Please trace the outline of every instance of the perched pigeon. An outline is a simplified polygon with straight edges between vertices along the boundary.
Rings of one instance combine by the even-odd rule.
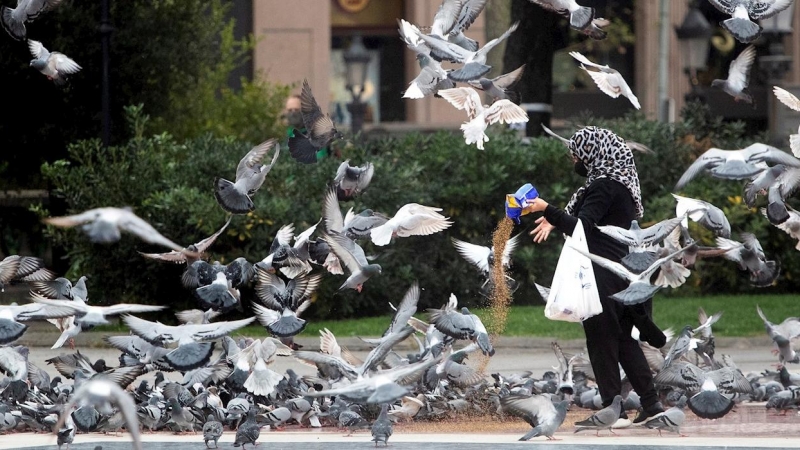
[[[377,446],[378,442],[383,442],[385,446],[388,446],[388,440],[392,433],[392,423],[388,416],[388,403],[384,403],[381,407],[381,411],[378,417],[373,424],[371,430],[373,440]]]
[[[222,436],[223,432],[223,426],[221,422],[217,421],[213,415],[208,415],[206,423],[203,426],[203,436],[205,444],[209,449],[209,441],[213,441],[216,446],[213,448],[218,448],[218,439]]]
[[[628,84],[617,70],[613,69],[606,65],[600,65],[592,62],[579,52],[570,52],[569,54],[581,63],[581,68],[585,70],[591,77],[601,91],[613,98],[617,98],[621,95],[629,99],[630,101],[637,110],[641,108],[638,98],[634,95]],[[586,66],[598,69],[598,71],[589,70]]]
[[[280,153],[280,146],[276,139],[269,139],[250,150],[239,162],[236,172],[235,182],[217,177],[214,181],[214,193],[218,203],[224,210],[232,214],[245,214],[256,209],[251,197],[263,185],[266,176],[275,164]],[[261,163],[271,149],[273,153],[271,162],[267,165]]]
[[[504,74],[492,79],[482,78],[468,82],[474,88],[485,92],[492,97],[494,101],[505,99],[510,100],[515,103],[519,104],[519,94],[510,89],[521,77],[525,68],[524,64],[511,72]]]
[[[658,430],[659,437],[662,430],[673,431],[682,437],[687,436],[680,432],[680,427],[685,420],[685,413],[683,411],[687,404],[687,400],[686,396],[682,396],[676,405],[646,421],[644,425],[646,428]]]
[[[173,250],[167,253],[140,253],[145,257],[161,261],[190,265],[197,260],[197,259],[184,252],[178,252]],[[208,249],[215,241],[226,229],[230,223],[232,216],[230,216],[224,225],[217,232],[195,244],[189,245],[186,249],[192,252],[196,252],[201,258]]]
[[[299,130],[294,129],[289,139],[288,144],[291,155],[295,160],[304,163],[316,163],[316,152],[330,145],[336,139],[343,139],[342,135],[336,128],[330,116],[323,114],[313,95],[308,81],[304,80],[300,97],[301,101],[301,111],[304,125],[307,134],[302,134]]]
[[[722,179],[737,180],[751,178],[766,169],[766,164],[782,164],[793,167],[800,167],[800,161],[792,155],[772,146],[757,143],[740,150],[724,150],[716,148],[709,149],[696,159],[683,174],[675,186],[675,191],[680,190],[703,171],[708,171],[711,176]]]
[[[800,319],[793,317],[786,318],[784,321],[777,325],[769,321],[764,314],[759,306],[757,306],[757,311],[765,326],[767,333],[776,345],[780,363],[800,363],[800,357],[793,348],[792,340],[800,335]]]
[[[25,26],[25,22],[30,22],[35,19],[44,12],[51,10],[59,4],[63,0],[18,0],[16,8],[0,7],[0,22],[11,37],[17,40],[25,40],[27,37],[27,31]]]
[[[367,162],[361,166],[354,167],[349,165],[349,159],[340,164],[333,182],[337,190],[338,200],[343,201],[349,200],[353,198],[364,191],[369,185],[374,173],[374,164]]]
[[[597,436],[599,436],[599,431],[603,429],[607,429],[613,434],[612,426],[616,423],[620,416],[622,408],[622,397],[616,394],[611,405],[602,409],[591,416],[587,419],[575,423],[576,428],[575,433],[585,430],[595,429],[597,432]]]
[[[508,395],[500,399],[500,403],[503,410],[508,413],[525,419],[533,428],[518,440],[523,441],[527,441],[534,437],[542,436],[546,436],[547,440],[556,440],[553,436],[555,432],[564,421],[569,404],[566,400],[555,404],[548,397],[541,395],[533,395],[529,396],[517,395]]]
[[[574,0],[530,0],[534,3],[541,6],[546,9],[554,12],[568,18],[571,28],[581,31],[589,27],[593,20],[595,12],[593,8],[581,6]]]
[[[754,41],[761,35],[762,27],[753,21],[767,19],[776,15],[787,8],[792,4],[793,0],[709,0],[718,10],[732,17],[721,22],[720,25],[729,32],[739,41],[743,43],[749,43]]]
[[[416,203],[409,203],[400,208],[391,219],[384,224],[371,229],[371,239],[374,244],[380,246],[384,246],[390,243],[393,237],[402,237],[428,235],[441,231],[450,227],[453,223],[437,212],[443,210],[439,208],[420,205]]]
[[[348,270],[350,274],[345,282],[341,285],[339,289],[351,288],[361,292],[364,283],[372,276],[381,273],[381,266],[377,264],[372,264],[368,262],[362,248],[356,243],[345,236],[337,233],[321,236],[330,245],[331,249]]]
[[[40,42],[33,40],[28,40],[29,49],[34,58],[29,65],[43,74],[57,85],[61,86],[67,83],[67,76],[76,73],[82,69],[77,63],[65,55],[59,52],[50,52]]]
[[[484,150],[484,142],[488,142],[489,138],[485,133],[488,126],[499,122],[508,124],[513,123],[524,123],[528,121],[527,113],[517,105],[506,99],[498,100],[489,105],[484,105],[477,91],[470,87],[458,87],[450,89],[440,90],[439,94],[457,109],[466,111],[469,120],[462,124],[460,128],[463,132],[466,144],[470,145],[474,143],[478,149]]]
[[[712,87],[720,88],[725,92],[733,97],[736,102],[741,101],[751,104],[755,107],[754,100],[747,90],[750,79],[750,71],[755,60],[756,50],[754,45],[750,45],[743,51],[731,62],[727,79],[716,79],[712,81]]]
[[[43,219],[45,223],[60,227],[70,227],[81,225],[82,230],[86,233],[91,241],[97,243],[110,243],[117,242],[121,237],[121,232],[126,231],[135,235],[146,242],[164,246],[176,251],[187,253],[197,258],[196,252],[189,251],[164,237],[148,223],[134,214],[130,208],[123,208],[105,207],[88,210],[80,214],[58,217],[51,217]]]

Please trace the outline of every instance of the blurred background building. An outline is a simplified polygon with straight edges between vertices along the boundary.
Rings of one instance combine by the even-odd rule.
[[[576,49],[595,61],[618,69],[633,88],[648,118],[658,119],[662,107],[666,120],[677,117],[688,96],[700,96],[711,105],[712,111],[728,119],[745,119],[752,127],[763,129],[769,124],[773,131],[782,125],[768,122],[772,83],[794,91],[800,83],[800,43],[795,35],[784,32],[766,33],[757,43],[759,60],[753,70],[751,90],[756,100],[756,107],[734,102],[722,92],[709,89],[712,79],[726,77],[730,61],[745,47],[723,31],[718,23],[726,17],[706,1],[694,3],[683,0],[662,1],[606,0],[583,0],[581,4],[596,7],[598,16],[612,18],[607,41],[594,42],[568,28],[564,19],[560,23],[553,66],[553,120],[557,122],[587,111],[599,117],[619,116],[633,108],[625,99],[610,100],[597,89],[568,53]],[[338,122],[350,124],[347,103],[351,101],[346,85],[346,71],[343,55],[358,34],[371,57],[367,72],[363,98],[367,105],[365,128],[424,129],[458,126],[463,120],[463,113],[436,99],[402,100],[402,93],[418,71],[416,61],[398,37],[397,20],[402,17],[422,27],[429,26],[441,0],[294,0],[289,8],[284,0],[238,0],[237,13],[242,32],[251,32],[260,38],[251,69],[263,72],[269,79],[299,86],[304,78],[308,79],[321,106]],[[510,1],[489,1],[486,10],[469,29],[468,35],[482,43],[506,31],[510,21]],[[697,39],[684,42],[676,31],[689,18],[690,6],[698,9],[709,26],[704,55],[699,58],[704,67],[691,73],[686,70],[692,46],[697,47]],[[660,37],[661,13],[667,17],[669,41],[662,48]],[[504,47],[493,50],[494,75],[501,72]],[[786,22],[800,30],[800,8],[795,8]],[[659,64],[666,62],[667,71],[666,84],[659,90]],[[777,61],[760,58],[775,51],[782,52]],[[664,60],[660,60],[661,52],[666,52]],[[772,122],[786,122],[781,117]]]

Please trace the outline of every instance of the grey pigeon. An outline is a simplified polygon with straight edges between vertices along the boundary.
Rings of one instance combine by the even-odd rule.
[[[125,426],[133,440],[133,449],[142,450],[139,424],[136,412],[136,406],[130,394],[113,382],[101,378],[87,381],[81,387],[76,389],[70,400],[66,405],[54,429],[56,435],[65,424],[73,408],[77,405],[100,405],[101,409],[109,409],[112,402],[117,405],[125,420]]]
[[[67,83],[67,76],[76,73],[82,69],[76,62],[60,52],[50,52],[43,46],[41,42],[33,40],[28,40],[28,46],[30,51],[34,58],[30,63],[30,66],[37,70],[57,85],[62,86]]]
[[[289,278],[294,278],[300,274],[310,272],[312,268],[308,261],[311,256],[309,252],[309,248],[311,235],[315,232],[319,222],[318,222],[296,236],[294,233],[295,229],[294,224],[283,225],[278,231],[269,249],[269,254],[255,265],[273,273],[279,269],[283,274]]]
[[[280,407],[274,409],[266,414],[266,418],[268,423],[272,426],[275,426],[278,430],[286,422],[291,419],[292,415],[291,411],[285,407]]]
[[[338,203],[337,190],[334,186],[327,190],[323,205],[323,215],[326,229],[330,232],[334,232],[343,234],[353,240],[369,237],[371,229],[386,223],[390,219],[386,215],[367,209],[358,214],[353,214],[353,210],[351,207],[343,217]]]
[[[726,150],[715,148],[711,148],[698,157],[686,170],[676,184],[674,190],[680,190],[703,171],[707,171],[711,176],[719,179],[736,180],[751,178],[767,168],[766,164],[782,164],[793,167],[800,167],[800,161],[791,154],[774,147],[760,143],[755,143],[743,149],[737,150]]]
[[[641,272],[637,274],[633,273],[621,264],[612,261],[606,258],[592,254],[578,248],[571,247],[576,251],[590,259],[593,262],[607,269],[613,273],[629,282],[629,286],[625,289],[611,296],[614,300],[627,305],[632,305],[641,303],[653,297],[663,286],[651,284],[651,276],[664,264],[669,262],[684,251],[684,247],[666,256],[654,261],[651,265]]]
[[[182,406],[176,397],[170,397],[168,401],[170,408],[169,418],[170,416],[170,422],[174,423],[178,430],[179,431],[194,431],[196,422],[197,420],[190,410]]]
[[[339,289],[349,288],[361,292],[363,285],[370,277],[381,273],[381,266],[377,264],[372,264],[368,262],[362,248],[355,242],[341,234],[331,232],[327,235],[323,234],[322,238],[329,244],[331,249],[334,253],[350,272],[348,277]]]
[[[700,391],[688,399],[688,407],[700,418],[709,419],[715,419],[723,417],[736,405],[730,398],[721,394],[718,389],[717,385],[712,377],[706,377],[703,381]]]
[[[750,71],[755,60],[756,50],[754,45],[750,45],[743,51],[731,62],[727,79],[714,79],[712,82],[712,87],[719,88],[734,98],[736,102],[741,101],[751,104],[755,107],[753,99],[747,89],[749,85],[750,77]]]
[[[369,185],[374,174],[374,164],[367,162],[360,166],[350,166],[349,160],[346,160],[339,165],[333,183],[337,190],[338,201],[343,201],[350,200],[364,191]]]
[[[218,448],[218,439],[222,436],[223,432],[223,427],[222,423],[216,420],[213,415],[208,415],[206,423],[203,426],[203,436],[205,444],[209,449],[209,441],[213,441],[216,446],[213,448]]]
[[[718,235],[729,239],[731,231],[731,227],[729,222],[723,211],[717,207],[707,202],[673,194],[673,197],[677,200],[676,209],[676,216],[683,218],[681,224],[684,230],[688,230],[688,219],[693,220]],[[687,247],[690,244],[686,243]]]
[[[712,337],[712,330],[711,326],[715,324],[721,317],[723,313],[721,310],[709,317],[702,307],[699,307],[698,312],[698,319],[700,326],[698,329],[701,333],[701,335],[705,341],[711,337]]]
[[[685,413],[683,411],[687,404],[687,397],[682,395],[676,406],[674,406],[648,420],[644,424],[645,427],[658,430],[659,437],[661,434],[662,430],[672,431],[683,437],[687,436],[680,432],[680,427],[683,423],[685,419]]]
[[[180,252],[187,252],[195,256],[194,252],[190,252],[166,238],[157,231],[148,223],[137,216],[128,208],[103,207],[89,210],[79,214],[68,216],[46,218],[42,220],[48,224],[61,227],[71,227],[79,225],[93,243],[110,243],[117,242],[121,237],[121,231],[126,231],[135,235],[143,241],[167,247]]]
[[[793,0],[709,0],[718,10],[732,17],[721,22],[720,25],[729,32],[739,41],[743,43],[750,43],[757,39],[760,35],[762,30],[761,26],[754,22],[756,20],[764,20],[776,15],[790,6]]]
[[[483,77],[477,80],[470,81],[469,84],[474,88],[483,91],[495,100],[507,99],[519,104],[519,94],[510,89],[521,77],[525,68],[524,64],[511,72],[499,76],[492,79],[488,79]]]
[[[430,47],[432,51],[448,60],[463,65],[458,69],[452,71],[447,75],[451,80],[459,82],[465,82],[478,79],[487,73],[491,70],[491,66],[486,65],[488,52],[510,36],[518,27],[518,23],[514,23],[508,30],[499,37],[487,42],[483,47],[478,50],[473,51],[465,49],[457,44],[449,42],[440,37],[421,34],[420,38]]]
[[[786,210],[788,217],[783,223],[777,224],[773,224],[779,229],[785,232],[793,239],[798,239],[795,249],[800,251],[800,212],[787,205]],[[766,217],[768,213],[765,208],[761,208],[761,213]]]
[[[233,214],[245,214],[256,209],[251,197],[262,186],[267,175],[276,162],[280,152],[280,146],[275,138],[266,141],[251,149],[239,162],[236,172],[235,182],[217,177],[214,181],[214,193],[218,203],[226,211]],[[267,165],[262,162],[271,149],[273,153],[271,162]]]
[[[239,426],[237,430],[235,440],[233,444],[234,448],[240,446],[244,449],[246,448],[246,444],[257,445],[256,441],[257,441],[260,435],[260,430],[261,426],[255,421],[256,414],[256,410],[253,406],[248,412],[246,421]]]
[[[297,316],[311,304],[310,298],[323,277],[319,274],[298,276],[286,282],[278,276],[257,266],[257,278],[256,293],[267,309],[253,302],[252,306],[260,322],[272,335],[280,337],[289,337],[297,335],[305,328],[306,321]]]
[[[790,219],[789,209],[784,200],[793,195],[800,184],[800,169],[795,168],[791,168],[783,171],[768,188],[768,204],[766,208],[766,216],[772,225],[780,225]]]
[[[370,344],[378,345],[387,340],[390,339],[390,335],[397,333],[406,328],[408,321],[416,312],[420,294],[420,289],[418,283],[414,282],[409,288],[404,295],[398,308],[390,304],[395,313],[389,326],[384,332],[380,339],[374,339],[362,338],[362,340]]]
[[[188,265],[181,278],[182,284],[189,289],[194,289],[194,295],[198,300],[201,307],[205,309],[211,309],[223,313],[228,312],[235,308],[241,309],[239,288],[248,284],[253,277],[254,273],[253,265],[242,256],[225,265],[215,260],[212,265],[203,260],[197,260]]]
[[[369,423],[355,410],[355,406],[351,406],[350,408],[341,412],[338,417],[338,424],[339,428],[348,429],[348,436],[351,436],[353,432],[357,429],[369,427]]]
[[[779,324],[776,325],[768,320],[759,306],[757,304],[757,311],[759,316],[763,321],[768,334],[776,346],[779,357],[780,364],[791,363],[800,363],[800,357],[793,348],[791,340],[800,336],[800,320],[796,317],[789,317]]]
[[[488,332],[479,317],[471,313],[466,307],[462,307],[460,311],[456,311],[457,303],[457,299],[452,293],[446,306],[441,309],[427,309],[431,314],[431,318],[430,322],[441,332],[455,339],[460,339],[471,340],[477,343],[484,355],[493,356],[495,351],[489,339]]]
[[[462,48],[473,52],[477,50],[479,45],[476,41],[465,36],[463,32],[467,30],[484,9],[487,0],[443,0],[441,5],[434,17],[429,35],[447,40]]]
[[[381,411],[378,417],[373,424],[371,428],[371,432],[376,446],[377,447],[378,442],[383,442],[385,446],[388,446],[388,440],[392,433],[392,423],[388,416],[388,404],[384,403],[381,407]]]
[[[600,429],[607,429],[613,434],[617,434],[613,432],[612,427],[620,417],[621,411],[622,398],[620,395],[616,395],[610,405],[598,411],[587,419],[575,423],[576,428],[575,433],[585,430],[595,429],[598,437]]]
[[[717,238],[717,244],[718,248],[726,251],[722,255],[724,258],[738,263],[741,270],[748,270],[750,274],[750,280],[753,285],[759,287],[763,287],[772,285],[780,274],[780,268],[777,262],[773,260],[768,261],[758,240],[752,233],[741,233],[742,243],[720,237]]]
[[[160,261],[191,265],[197,259],[184,252],[177,252],[173,250],[167,253],[140,253],[142,256]],[[187,249],[192,252],[196,252],[201,258],[206,251],[227,228],[233,216],[230,216],[224,225],[216,232],[210,236],[194,244],[188,246]]]
[[[574,0],[529,0],[534,3],[541,6],[546,9],[552,11],[569,19],[570,26],[574,29],[581,31],[590,26],[594,17],[595,12],[593,8],[581,6]]]
[[[43,259],[27,256],[12,255],[4,258],[0,263],[0,292],[4,292],[5,285],[15,281],[38,283],[47,282],[53,279],[55,274],[44,267],[44,263]]]
[[[517,395],[509,395],[500,399],[500,403],[503,410],[508,413],[522,418],[528,422],[533,428],[518,440],[523,441],[527,441],[534,437],[542,436],[546,436],[548,440],[556,440],[553,436],[555,432],[564,421],[569,404],[569,401],[561,401],[554,405],[552,401],[547,397],[542,395],[533,395],[529,396]]]
[[[77,428],[73,420],[72,415],[68,414],[63,426],[63,428],[59,429],[57,433],[57,441],[58,449],[61,450],[62,445],[66,444],[68,450],[71,443],[73,443]]]
[[[306,134],[302,134],[299,130],[295,129],[289,139],[288,144],[291,156],[296,160],[303,163],[316,163],[316,152],[323,148],[327,148],[335,139],[343,139],[342,134],[338,131],[329,115],[324,115],[316,101],[307,80],[304,80],[300,96],[301,102],[301,112]]]
[[[441,63],[424,54],[417,54],[416,57],[421,68],[420,73],[410,82],[408,87],[403,94],[403,98],[418,99],[424,98],[433,95],[438,95],[439,90],[449,89],[456,86],[455,82],[448,78],[448,72],[441,67]]]
[[[681,222],[682,218],[667,219],[649,227],[642,229],[636,220],[632,221],[629,229],[609,225],[596,227],[603,233],[609,236],[618,242],[625,244],[629,247],[629,253],[621,260],[621,264],[627,269],[635,273],[644,271],[657,259],[655,253],[650,251],[650,247],[655,246],[666,238]]]
[[[36,19],[39,15],[52,9],[58,5],[63,0],[18,0],[16,8],[0,7],[0,22],[11,37],[17,40],[24,40],[28,37],[25,23]]]
[[[752,208],[756,206],[756,200],[759,195],[764,195],[767,191],[788,168],[782,164],[778,164],[767,168],[753,177],[750,181],[746,183],[744,193],[743,199],[748,207]]]

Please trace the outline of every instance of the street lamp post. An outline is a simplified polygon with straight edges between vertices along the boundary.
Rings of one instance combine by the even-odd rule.
[[[697,77],[697,72],[706,68],[708,58],[710,38],[713,32],[712,27],[694,2],[689,9],[681,25],[676,30],[677,37],[680,41],[682,64],[685,73],[689,76],[692,91],[684,96],[687,102],[704,99],[697,88],[699,83]]]
[[[360,34],[356,34],[344,56],[346,71],[346,87],[354,100],[346,106],[351,116],[351,127],[353,134],[359,133],[362,129],[366,112],[366,103],[362,102],[361,98],[365,89],[368,68],[371,58],[369,53],[363,44],[362,38]]]
[[[770,87],[768,95],[768,116],[770,132],[775,138],[775,132],[777,128],[774,97],[771,93],[771,86],[780,84],[787,72],[792,68],[792,57],[786,54],[783,42],[785,35],[792,33],[792,23],[795,5],[793,2],[789,7],[780,13],[770,18],[761,20],[763,45],[767,48],[767,54],[759,57],[759,67]]]

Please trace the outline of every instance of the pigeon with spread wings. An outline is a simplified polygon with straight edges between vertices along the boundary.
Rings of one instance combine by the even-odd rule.
[[[327,242],[333,252],[345,266],[350,273],[346,281],[341,285],[339,289],[351,288],[361,292],[363,285],[370,277],[381,273],[381,266],[377,264],[373,264],[369,263],[362,248],[355,242],[340,233],[330,232],[327,235],[323,234],[322,238]]]
[[[172,251],[165,253],[145,253],[139,252],[145,257],[151,259],[179,264],[185,263],[189,266],[198,259],[182,252]],[[187,250],[198,253],[198,257],[202,257],[206,251],[225,230],[230,223],[232,217],[231,215],[221,229],[210,236],[197,243],[188,246]]]
[[[25,40],[27,37],[27,31],[25,26],[25,22],[30,22],[44,12],[51,10],[59,4],[63,0],[18,0],[16,8],[0,7],[0,22],[11,37],[17,40]]]
[[[250,150],[239,162],[236,172],[235,182],[217,177],[214,181],[214,193],[218,203],[226,211],[233,214],[245,214],[256,209],[251,197],[262,186],[267,175],[276,162],[281,150],[277,139],[269,139]],[[271,162],[267,165],[261,163],[270,150],[274,150]]]
[[[28,40],[29,49],[34,58],[29,65],[34,68],[44,75],[58,86],[64,86],[67,82],[67,76],[76,73],[82,69],[76,62],[62,53],[53,51],[53,52],[48,51],[40,42],[33,40]]]
[[[720,11],[732,17],[721,22],[720,25],[729,32],[739,41],[743,43],[749,43],[754,41],[761,35],[762,27],[753,21],[767,19],[776,15],[790,6],[794,0],[710,0],[708,1]]]
[[[291,156],[297,161],[308,164],[317,162],[316,155],[319,150],[330,146],[335,139],[342,139],[343,135],[336,128],[330,116],[323,114],[313,95],[311,88],[307,80],[304,80],[300,96],[302,117],[306,134],[302,134],[300,130],[294,129],[289,139],[288,144]]]
[[[581,68],[588,73],[601,91],[613,98],[617,98],[621,95],[629,99],[632,104],[637,110],[641,108],[638,98],[634,95],[628,84],[617,70],[611,68],[607,65],[601,65],[592,62],[579,52],[569,52],[570,55],[581,63]],[[587,66],[598,70],[590,70]]]
[[[484,150],[484,143],[490,141],[485,132],[488,126],[499,122],[508,124],[513,123],[524,123],[528,121],[528,115],[522,108],[507,99],[499,100],[489,105],[484,105],[477,91],[468,87],[459,87],[450,89],[440,90],[438,94],[458,109],[466,111],[469,120],[461,125],[466,145],[476,144],[478,149]]]
[[[372,228],[370,232],[372,241],[375,245],[382,246],[389,244],[393,237],[421,236],[433,234],[448,228],[454,223],[448,220],[449,218],[439,214],[440,208],[426,206],[413,203],[405,205],[398,210],[392,218],[382,225]]]
[[[733,97],[736,102],[741,101],[752,104],[755,109],[755,102],[747,89],[749,85],[750,77],[750,71],[755,60],[756,53],[755,46],[751,45],[743,51],[731,62],[727,79],[714,79],[712,82],[712,87],[717,87]]]

